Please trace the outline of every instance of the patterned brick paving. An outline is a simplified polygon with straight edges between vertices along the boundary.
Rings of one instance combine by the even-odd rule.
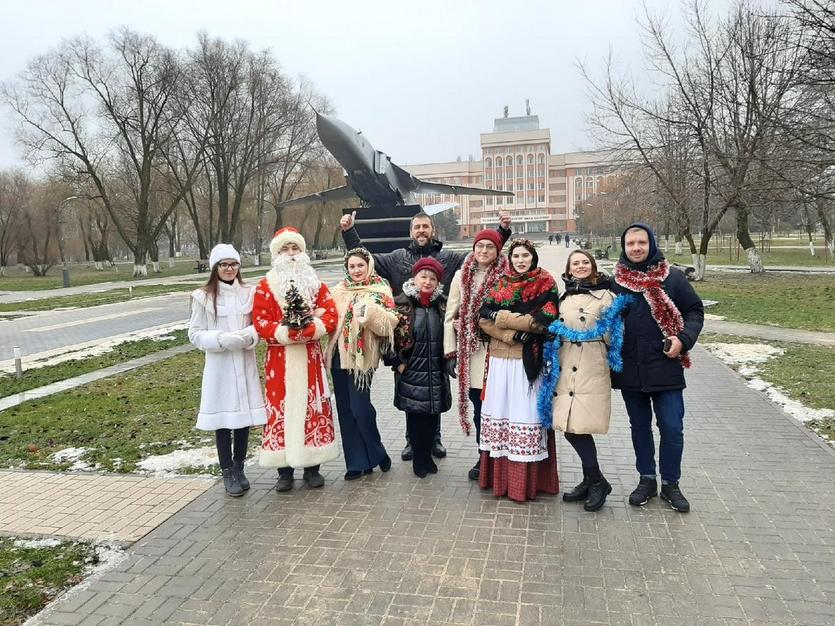
[[[347,484],[339,461],[325,466],[326,487],[309,491],[299,479],[293,493],[275,494],[272,471],[255,471],[253,490],[242,499],[225,498],[218,484],[133,546],[127,559],[82,590],[58,602],[37,621],[43,624],[413,624],[436,623],[487,624],[835,624],[835,499],[830,482],[835,473],[835,454],[742,382],[733,372],[699,348],[690,374],[683,487],[694,508],[689,515],[676,514],[655,498],[644,508],[629,507],[627,497],[636,480],[625,412],[616,396],[612,432],[598,439],[603,468],[615,487],[605,508],[594,515],[552,496],[522,506],[484,493],[465,476],[475,457],[473,440],[462,436],[455,420],[445,417],[445,441],[450,451],[437,476],[420,481],[397,459],[390,474],[377,473]],[[373,389],[385,442],[394,458],[402,443],[403,418],[390,407],[391,378],[382,371]],[[579,478],[577,459],[562,440],[558,451],[564,487]]]
[[[211,487],[212,482],[204,479],[191,479],[177,478],[167,479],[136,476],[73,474],[67,473],[0,471],[0,534],[41,534],[61,537],[132,542],[144,536],[188,503]]]

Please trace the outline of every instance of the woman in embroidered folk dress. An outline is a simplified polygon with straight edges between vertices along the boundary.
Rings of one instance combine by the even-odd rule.
[[[555,320],[558,312],[558,292],[555,280],[548,272],[538,266],[538,257],[533,243],[527,240],[513,240],[508,251],[511,269],[489,293],[480,312],[480,326],[491,338],[488,352],[487,373],[482,411],[480,487],[492,488],[495,496],[505,495],[518,502],[535,499],[537,492],[556,494],[559,490],[556,455],[553,431],[544,427],[537,412],[537,395],[542,367],[545,329]]]
[[[500,252],[504,241],[496,230],[483,230],[475,235],[472,253],[466,257],[461,269],[456,272],[451,283],[444,320],[444,347],[446,363],[449,367],[448,372],[452,378],[458,377],[458,410],[460,423],[467,436],[471,430],[468,414],[469,409],[468,400],[473,404],[473,421],[475,425],[478,460],[468,473],[469,480],[478,480],[480,470],[480,453],[477,446],[480,442],[482,393],[486,356],[486,346],[478,324],[480,309],[488,292],[508,269],[507,257]]]
[[[331,369],[346,467],[345,480],[354,480],[378,466],[386,473],[391,467],[391,460],[382,443],[376,420],[376,411],[370,400],[370,387],[373,375],[382,355],[387,353],[393,343],[393,332],[398,322],[391,289],[387,281],[376,274],[372,255],[365,248],[354,248],[345,257],[346,278],[331,289],[339,316],[336,330],[332,335],[327,349],[326,362]]]
[[[243,284],[240,272],[240,256],[233,246],[219,243],[210,253],[211,274],[205,286],[192,292],[191,312],[188,333],[191,343],[206,353],[201,392],[201,402],[196,427],[201,430],[214,431],[220,466],[227,495],[242,496],[251,486],[244,473],[244,463],[248,447],[249,430],[252,426],[265,424],[266,420],[265,403],[254,352],[259,338],[252,324],[252,313],[254,288]]]
[[[620,372],[621,365],[620,355],[623,339],[623,319],[621,315],[627,296],[614,296],[609,277],[599,273],[593,256],[583,249],[570,253],[562,279],[566,288],[560,299],[558,320],[550,325],[549,329],[562,344],[549,344],[546,349],[545,379],[540,390],[540,414],[546,425],[553,417],[553,427],[563,432],[565,437],[578,454],[582,462],[583,480],[572,491],[562,494],[565,502],[584,501],[585,511],[596,511],[602,507],[612,488],[600,471],[593,433],[608,433],[611,409],[611,387],[610,368]]]
[[[443,295],[443,266],[433,257],[425,257],[417,261],[412,268],[413,277],[404,283],[403,292],[395,300],[400,320],[395,331],[395,352],[387,358],[387,363],[395,369],[395,406],[406,413],[407,431],[413,450],[413,471],[420,479],[438,471],[431,453],[438,417],[451,407],[451,396],[443,349],[443,326],[445,299]]]

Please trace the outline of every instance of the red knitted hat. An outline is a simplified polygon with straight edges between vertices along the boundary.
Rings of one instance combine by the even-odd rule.
[[[412,268],[412,277],[416,276],[421,270],[429,270],[436,274],[439,281],[443,280],[444,269],[441,263],[432,257],[423,257],[416,262]]]
[[[494,229],[485,229],[476,234],[473,244],[473,248],[475,248],[475,244],[483,240],[491,241],[495,246],[498,252],[500,252],[503,246],[502,238],[499,232]]]

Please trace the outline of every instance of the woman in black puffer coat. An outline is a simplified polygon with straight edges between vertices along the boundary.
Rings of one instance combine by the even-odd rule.
[[[414,451],[413,462],[414,473],[423,479],[428,473],[437,473],[437,466],[430,455],[438,416],[451,408],[451,393],[447,371],[453,364],[445,364],[443,344],[445,299],[442,284],[444,269],[437,260],[428,257],[419,260],[412,268],[413,277],[403,284],[403,293],[394,299],[400,320],[394,333],[395,351],[386,361],[395,369],[395,406],[406,413],[407,431]]]

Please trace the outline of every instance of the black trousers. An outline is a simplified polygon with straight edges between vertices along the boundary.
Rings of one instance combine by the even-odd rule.
[[[242,465],[245,460],[247,452],[250,427],[249,426],[236,429],[219,429],[215,431],[216,439],[216,445],[221,469],[227,469],[232,467],[233,463]]]
[[[428,472],[430,467],[435,465],[431,457],[431,450],[434,440],[437,420],[440,416],[436,414],[406,412],[406,419],[407,433],[413,449],[413,468],[415,472]]]

